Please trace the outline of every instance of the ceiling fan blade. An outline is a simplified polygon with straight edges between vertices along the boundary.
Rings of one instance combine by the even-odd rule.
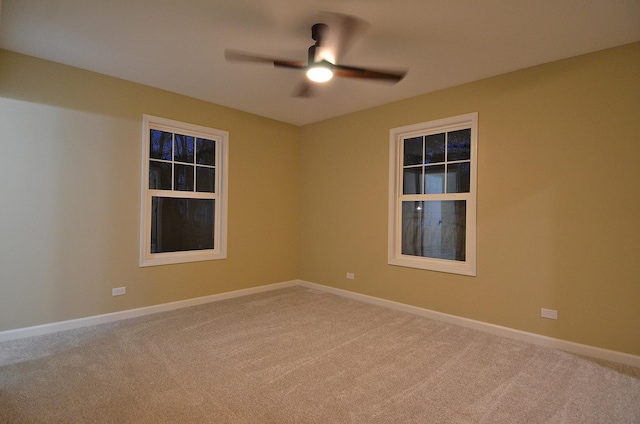
[[[302,69],[306,68],[307,64],[305,61],[295,61],[284,59],[263,56],[231,50],[225,50],[225,57],[228,62],[242,62],[265,63],[270,63],[277,67],[282,67],[298,69]]]
[[[314,97],[316,93],[315,85],[306,80],[300,82],[291,95],[293,97],[303,98],[307,98]]]
[[[407,71],[397,71],[377,70],[353,67],[341,65],[335,65],[334,75],[336,76],[350,78],[358,78],[379,80],[393,83],[397,83],[407,75]]]
[[[369,23],[357,17],[350,15],[335,13],[326,13],[326,19],[329,29],[326,40],[323,40],[323,45],[328,51],[332,53],[336,62],[347,52],[364,33],[369,28]]]

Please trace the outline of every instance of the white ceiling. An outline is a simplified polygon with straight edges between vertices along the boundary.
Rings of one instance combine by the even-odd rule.
[[[186,95],[293,124],[301,125],[531,66],[640,40],[640,0],[257,0],[0,0],[0,48],[70,65]],[[380,68],[409,68],[408,76],[395,86],[353,79],[334,79],[319,89],[319,96],[309,99],[291,97],[291,93],[304,76],[300,71],[274,68],[270,65],[227,63],[223,57],[226,48],[297,60],[306,60],[306,50],[312,43],[309,27],[321,19],[323,11],[355,15],[371,24],[368,31],[339,61],[346,65]]]

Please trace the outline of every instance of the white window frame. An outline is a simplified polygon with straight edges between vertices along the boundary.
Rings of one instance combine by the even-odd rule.
[[[139,263],[140,267],[222,259],[227,257],[228,152],[228,132],[202,126],[144,114],[143,119],[142,150],[141,205],[140,232],[140,250]],[[150,133],[152,129],[160,130],[208,139],[216,141],[215,168],[215,193],[190,192],[149,189]],[[151,253],[151,205],[153,196],[181,198],[196,198],[215,199],[214,224],[214,249],[173,252]]]
[[[463,275],[476,276],[476,214],[477,192],[477,138],[478,114],[476,112],[462,115],[390,129],[389,201],[388,242],[388,264],[392,265],[459,274]],[[404,195],[402,189],[403,167],[403,139],[452,131],[471,128],[470,193],[457,193],[410,195]],[[466,229],[465,260],[461,261],[405,255],[402,254],[402,201],[437,200],[466,200]]]

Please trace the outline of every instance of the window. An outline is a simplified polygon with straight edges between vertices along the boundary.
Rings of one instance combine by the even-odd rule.
[[[142,188],[140,266],[148,266],[197,261],[221,259],[226,258],[227,162],[228,132],[151,116],[144,114],[143,121]]]
[[[389,220],[388,264],[476,276],[476,233],[477,113],[464,115],[392,129],[390,135]]]

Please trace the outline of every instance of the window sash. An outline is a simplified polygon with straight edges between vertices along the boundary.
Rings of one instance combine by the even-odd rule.
[[[152,116],[144,114],[143,121],[142,166],[143,170],[141,179],[142,189],[140,236],[140,266],[150,266],[166,264],[222,259],[226,258],[227,208],[227,191],[228,157],[227,144],[228,136],[227,132]],[[214,180],[214,192],[197,191],[195,180],[193,191],[176,190],[172,182],[171,189],[149,189],[149,168],[150,160],[175,164],[182,164],[172,156],[172,161],[164,161],[150,158],[150,130],[158,130],[176,134],[191,136],[215,141],[215,164],[209,167],[215,169]],[[152,253],[151,249],[152,213],[152,201],[153,197],[184,199],[208,199],[214,201],[213,248]],[[199,164],[195,162],[186,164],[194,167],[194,175]],[[175,178],[172,170],[172,180]]]
[[[390,133],[389,201],[389,219],[388,264],[409,267],[474,276],[476,275],[476,203],[477,181],[477,112],[450,118],[392,129]],[[471,128],[470,184],[469,192],[455,193],[421,194],[403,194],[403,186],[404,162],[403,144],[405,139],[455,131]],[[409,255],[402,253],[402,202],[443,201],[464,200],[466,204],[465,226],[466,232],[464,261]],[[460,161],[451,161],[445,163],[452,164]],[[417,167],[423,166],[418,163]]]

